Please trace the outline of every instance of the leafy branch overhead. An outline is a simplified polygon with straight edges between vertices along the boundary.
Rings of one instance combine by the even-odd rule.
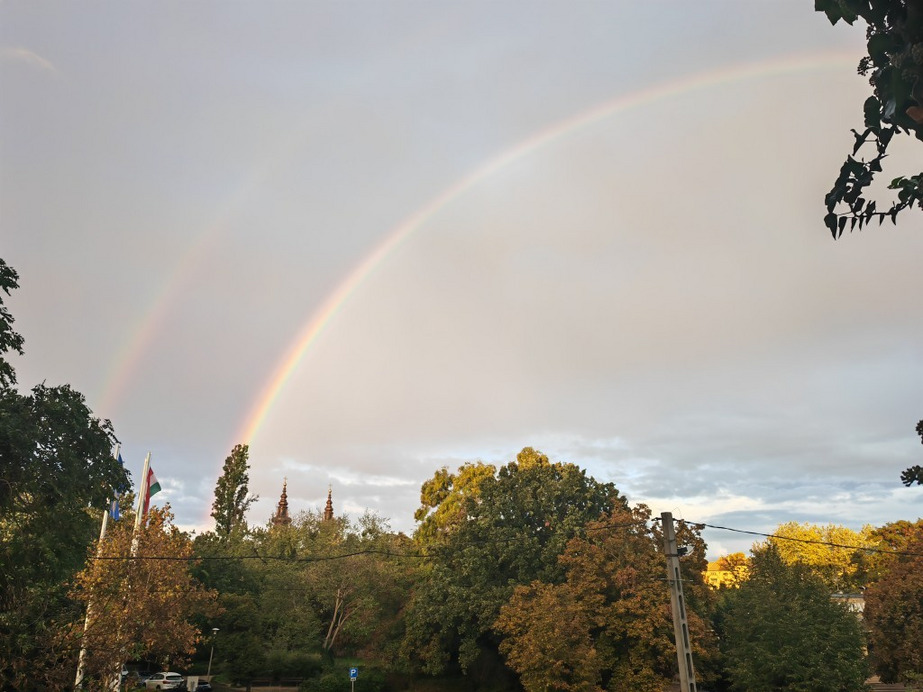
[[[867,55],[859,61],[858,73],[868,77],[874,93],[864,103],[864,132],[853,131],[855,142],[852,153],[847,157],[831,190],[825,197],[827,212],[824,222],[836,240],[848,226],[851,231],[877,219],[880,225],[887,218],[896,223],[897,214],[908,208],[923,207],[923,173],[893,178],[887,188],[897,191],[897,200],[887,208],[879,209],[875,200],[866,198],[866,190],[882,170],[882,162],[895,135],[908,133],[923,141],[923,4],[918,0],[815,0],[815,10],[824,12],[832,25],[842,20],[851,25],[861,17],[867,24]],[[868,146],[875,148],[872,158],[855,158],[860,150]]]
[[[917,465],[913,465],[901,473],[901,482],[906,486],[910,486],[915,483],[923,486],[923,466]],[[917,434],[921,437],[921,443],[923,443],[923,419],[917,423],[916,430]]]

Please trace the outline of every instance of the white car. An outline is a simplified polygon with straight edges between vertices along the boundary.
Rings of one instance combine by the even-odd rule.
[[[185,689],[185,680],[180,674],[172,672],[161,672],[153,675],[145,681],[145,687],[149,690],[168,690]]]

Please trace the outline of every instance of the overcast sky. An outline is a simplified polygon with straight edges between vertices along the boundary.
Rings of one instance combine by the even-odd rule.
[[[7,302],[26,341],[26,357],[13,359],[22,385],[71,383],[98,415],[112,420],[127,464],[137,479],[146,452],[182,527],[209,529],[212,492],[224,459],[237,441],[251,444],[252,523],[268,521],[286,476],[292,511],[321,508],[330,486],[338,514],[377,510],[396,530],[413,531],[420,484],[440,468],[475,460],[503,464],[525,445],[581,466],[659,513],[747,530],[770,531],[782,521],[876,525],[923,515],[923,489],[902,487],[899,472],[923,457],[913,426],[923,416],[922,215],[832,241],[823,225],[823,200],[859,128],[868,86],[854,69],[863,52],[863,27],[832,26],[804,0],[671,2],[4,2],[0,8],[0,255],[20,273],[21,287]],[[917,172],[922,150],[911,145],[895,150],[884,176]],[[748,548],[753,538],[709,529],[710,555]]]

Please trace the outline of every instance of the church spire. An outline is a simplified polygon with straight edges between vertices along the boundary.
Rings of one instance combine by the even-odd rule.
[[[285,478],[283,482],[283,487],[279,502],[275,513],[270,520],[274,527],[282,525],[287,526],[293,523],[289,514],[287,496],[287,478]]]
[[[323,521],[331,521],[334,517],[332,499],[332,487],[328,485],[328,495],[323,516]]]

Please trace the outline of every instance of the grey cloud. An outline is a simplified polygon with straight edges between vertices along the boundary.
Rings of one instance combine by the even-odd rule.
[[[829,67],[712,86],[636,107],[559,137],[471,186],[435,213],[379,266],[338,310],[291,376],[251,446],[253,521],[268,520],[286,474],[295,511],[321,508],[330,484],[338,509],[374,508],[409,532],[421,484],[439,468],[476,460],[505,464],[526,444],[577,464],[650,506],[766,527],[785,517],[880,522],[920,512],[920,501],[895,489],[898,470],[920,459],[912,425],[922,416],[918,266],[923,234],[918,218],[831,242],[821,224],[823,195],[852,140],[868,87],[850,69]],[[299,330],[387,232],[497,155],[612,98],[762,60],[863,50],[862,31],[832,29],[808,7],[792,4],[739,8],[707,2],[694,15],[633,3],[534,10],[524,25],[520,7],[469,3],[357,13],[324,3],[309,6],[237,7],[213,17],[207,5],[185,7],[182,23],[114,4],[105,7],[117,31],[105,30],[94,12],[64,10],[63,32],[32,6],[4,6],[3,42],[38,50],[4,57],[42,67],[39,53],[67,66],[68,79],[29,81],[15,68],[0,74],[11,105],[1,131],[5,259],[20,271],[23,287],[9,302],[27,341],[27,357],[18,363],[21,381],[73,382],[97,407],[120,372],[122,396],[107,395],[106,410],[136,467],[151,448],[159,478],[175,483],[176,514],[187,526],[207,526],[213,486],[232,437]],[[917,164],[918,149],[898,149],[888,165]],[[729,21],[740,31],[715,31]]]

